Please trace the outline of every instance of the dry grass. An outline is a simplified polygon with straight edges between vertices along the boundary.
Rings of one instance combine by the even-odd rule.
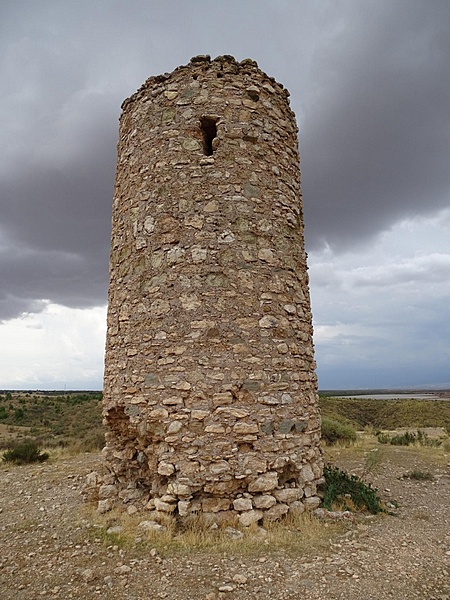
[[[432,520],[432,516],[428,513],[424,511],[417,511],[413,514],[413,518],[419,520],[431,522]]]
[[[292,556],[303,555],[320,546],[328,545],[329,541],[346,528],[345,524],[325,523],[308,513],[289,515],[278,523],[265,523],[263,528],[256,525],[246,528],[241,527],[235,523],[220,526],[212,525],[200,515],[191,517],[179,523],[172,517],[168,516],[159,521],[166,528],[161,531],[146,531],[139,527],[139,523],[146,520],[145,513],[131,516],[116,509],[104,515],[98,515],[92,507],[86,519],[93,524],[91,534],[94,539],[100,540],[108,546],[132,547],[146,551],[153,549],[160,555],[169,556],[194,552],[213,554],[229,554],[245,556],[261,556],[271,552],[285,552]],[[119,527],[123,528],[115,532],[109,528]]]

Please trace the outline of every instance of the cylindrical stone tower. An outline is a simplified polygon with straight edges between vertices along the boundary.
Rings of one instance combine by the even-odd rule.
[[[263,519],[277,519],[291,510],[317,506],[316,486],[322,476],[320,429],[306,258],[304,247],[297,128],[286,90],[249,59],[239,62],[230,56],[197,56],[186,66],[150,79],[123,104],[114,199],[104,400],[104,417],[108,430],[104,454],[109,473],[100,489],[100,499],[109,504],[119,501],[158,512],[184,516],[194,512],[212,513],[218,520],[235,515],[243,526]]]

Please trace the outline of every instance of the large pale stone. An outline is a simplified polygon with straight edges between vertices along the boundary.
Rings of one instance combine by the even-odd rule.
[[[308,464],[307,464],[302,467],[301,474],[301,481],[305,482],[309,482],[313,480],[314,480],[314,474],[312,469],[310,465]]]
[[[113,506],[113,502],[111,498],[107,498],[109,499],[99,500],[97,508],[97,512],[100,514],[103,514],[112,510]]]
[[[178,497],[187,497],[191,496],[192,492],[191,487],[185,484],[174,481],[176,482],[170,482],[167,488],[168,493]]]
[[[222,434],[220,433],[225,433],[225,428],[223,425],[219,424],[212,424],[205,427],[205,432],[210,433],[217,433]]]
[[[168,417],[168,410],[164,408],[160,407],[161,408],[156,408],[151,411],[150,410],[149,417],[150,419],[161,420]]]
[[[253,434],[258,432],[259,428],[257,424],[255,423],[238,422],[234,425],[233,430],[235,433],[240,434]]]
[[[132,489],[126,488],[128,489],[121,490],[118,495],[121,500],[123,500],[123,502],[127,503],[131,501],[140,499],[144,495],[144,491],[141,489],[136,489],[130,488]]]
[[[290,511],[291,513],[300,514],[304,512],[305,510],[305,505],[300,501],[296,501],[289,505]]]
[[[205,248],[197,247],[193,246],[191,250],[192,261],[195,263],[200,263],[205,261],[207,257],[207,249]]]
[[[304,505],[307,510],[313,510],[318,507],[321,503],[321,502],[320,498],[316,496],[311,496],[313,497],[306,498],[304,501]]]
[[[278,483],[278,473],[274,471],[270,471],[261,475],[254,480],[249,483],[248,488],[249,492],[263,492],[270,491],[277,487]]]
[[[178,514],[182,517],[186,516],[189,514],[191,506],[191,501],[181,500],[178,503]]]
[[[239,512],[252,510],[253,506],[252,499],[250,498],[238,498],[233,501],[233,506],[235,510]]]
[[[233,401],[233,397],[231,393],[229,392],[223,392],[221,393],[217,393],[213,394],[212,398],[214,405],[231,404]]]
[[[277,326],[279,321],[278,320],[275,316],[270,315],[266,315],[259,320],[259,326],[262,328],[272,328]]]
[[[267,461],[263,458],[256,455],[251,454],[244,457],[243,462],[243,466],[245,470],[245,474],[264,473],[267,469]]]
[[[169,426],[167,429],[167,433],[171,434],[176,433],[178,433],[182,428],[182,424],[180,421],[176,420],[169,424]]]
[[[303,495],[303,488],[286,488],[279,490],[275,490],[272,492],[276,499],[280,502],[289,504],[293,502],[301,499]]]
[[[152,520],[144,520],[146,521],[141,521],[138,526],[138,529],[149,532],[160,532],[166,530],[166,527]]]
[[[272,250],[268,249],[260,249],[258,253],[258,257],[259,259],[270,263],[274,263],[274,254]]]
[[[276,504],[267,510],[264,514],[265,518],[266,518],[270,521],[274,521],[278,520],[283,516],[289,512],[289,506],[285,504]]]
[[[154,500],[154,504],[155,508],[157,511],[166,512],[170,513],[174,511],[176,507],[176,504],[165,502],[159,499],[160,498],[155,498]]]
[[[195,410],[195,409],[191,411],[191,418],[197,420],[201,421],[205,419],[206,417],[210,415],[210,412],[206,410]]]
[[[255,496],[254,495],[253,502],[256,508],[261,509],[267,509],[275,505],[277,501],[276,502],[276,498],[272,495],[266,494],[259,496]]]
[[[236,407],[234,406],[221,406],[216,409],[215,413],[218,414],[227,414],[233,416],[237,418],[243,418],[249,416],[250,412],[248,409]]]
[[[213,475],[218,475],[229,472],[230,470],[230,466],[228,462],[226,461],[217,461],[219,462],[212,463],[209,468],[210,473]]]
[[[244,512],[239,515],[239,520],[240,524],[246,527],[249,526],[263,518],[264,513],[259,510],[249,510],[251,511]]]

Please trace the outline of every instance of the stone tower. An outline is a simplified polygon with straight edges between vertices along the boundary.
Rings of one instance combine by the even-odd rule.
[[[104,400],[104,419],[108,429],[104,458],[109,471],[99,491],[103,505],[121,502],[162,513],[184,516],[194,512],[208,513],[219,520],[235,515],[243,526],[265,518],[275,520],[291,510],[318,506],[316,487],[321,478],[320,425],[306,259],[304,250],[302,207],[296,121],[289,105],[289,93],[248,59],[238,63],[232,56],[198,56],[169,74],[152,77],[122,106],[113,216]]]

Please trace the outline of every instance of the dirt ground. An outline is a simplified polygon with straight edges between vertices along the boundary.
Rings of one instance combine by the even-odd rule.
[[[336,599],[357,600],[411,599],[450,600],[450,456],[441,449],[388,447],[384,449],[377,471],[369,475],[384,500],[396,500],[399,505],[395,516],[382,515],[363,517],[348,525],[343,531],[299,556],[290,556],[288,551],[271,549],[269,544],[257,555],[225,554],[189,552],[173,555],[144,551],[138,546],[121,549],[92,534],[92,511],[88,511],[81,495],[86,474],[98,467],[100,455],[89,454],[56,459],[50,463],[20,467],[3,464],[0,468],[0,598],[4,600],[67,599],[166,600],[273,599],[332,600]],[[332,462],[351,472],[361,473],[369,449],[353,449],[330,450]],[[433,481],[417,481],[401,477],[413,469],[431,472]]]

